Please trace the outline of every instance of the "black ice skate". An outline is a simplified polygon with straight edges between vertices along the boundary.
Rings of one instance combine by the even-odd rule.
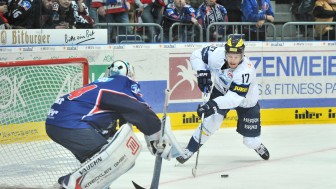
[[[269,153],[269,152],[266,147],[265,147],[262,143],[258,149],[255,149],[255,150],[260,156],[262,158],[265,160],[268,160],[270,156]]]
[[[193,154],[194,153],[190,151],[190,150],[186,148],[185,150],[184,148],[183,156],[179,156],[175,159],[180,163],[182,164],[185,163],[189,158],[190,160],[190,158]]]

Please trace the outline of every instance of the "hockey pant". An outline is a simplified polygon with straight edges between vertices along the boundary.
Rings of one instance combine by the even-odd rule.
[[[224,117],[223,115],[219,114],[214,114],[204,119],[203,123],[201,140],[200,144],[202,145],[206,143],[206,142],[210,137],[213,134],[219,129],[223,121]],[[259,136],[253,137],[249,137],[243,136],[243,141],[244,145],[251,149],[256,149],[260,146],[261,142],[261,141]],[[198,143],[199,143],[199,138],[201,130],[201,124],[199,124],[198,128],[194,131],[193,135],[193,139]]]

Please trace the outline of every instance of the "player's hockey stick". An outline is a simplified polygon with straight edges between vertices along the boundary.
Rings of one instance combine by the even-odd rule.
[[[199,155],[201,143],[201,141],[203,129],[204,113],[202,113],[201,120],[200,132],[198,142],[198,148],[197,153],[195,166],[192,170],[192,174],[195,178],[196,177],[196,173],[198,164]],[[203,106],[205,103],[207,94],[206,92],[206,88],[204,88],[204,92],[203,92],[202,96]]]
[[[162,164],[162,158],[159,153],[156,157],[155,162],[154,170],[152,180],[150,189],[158,189],[160,177]],[[163,115],[161,125],[161,129],[162,133],[161,138],[159,143],[163,144],[162,143],[165,127],[166,116],[167,114],[168,103],[170,96],[170,92],[172,92],[168,89],[166,89],[165,92],[165,99],[164,104]],[[146,189],[136,184],[133,180],[132,182],[133,184],[136,189]]]

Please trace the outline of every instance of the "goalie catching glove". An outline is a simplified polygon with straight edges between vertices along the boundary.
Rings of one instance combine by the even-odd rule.
[[[208,117],[213,114],[217,113],[218,108],[219,110],[217,103],[215,101],[211,100],[206,103],[202,105],[199,105],[197,111],[198,116],[201,117],[202,117],[202,114],[204,114],[204,118]]]
[[[160,141],[161,133],[161,131],[158,132],[153,134],[149,136],[145,135],[145,139],[147,144],[147,146],[152,155],[158,155],[167,160],[170,160],[172,156],[172,145],[170,140],[168,136],[164,134],[162,137],[162,141]]]

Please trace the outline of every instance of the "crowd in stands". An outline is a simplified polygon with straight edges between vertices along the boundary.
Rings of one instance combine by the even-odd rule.
[[[265,22],[274,22],[275,16],[270,0],[159,0],[0,0],[0,29],[32,29],[47,28],[62,29],[93,28],[95,23],[155,23],[159,25],[163,28],[163,36],[158,35],[158,29],[153,26],[139,27],[124,26],[113,32],[112,36],[119,34],[130,34],[134,31],[139,31],[146,30],[147,42],[156,42],[162,36],[164,42],[169,41],[169,29],[175,23],[185,24],[185,31],[190,31],[190,27],[199,27],[203,34],[203,39],[210,31],[210,41],[216,41],[224,32],[229,33],[245,33],[246,40],[253,40],[266,41],[266,29]],[[296,16],[296,21],[317,21],[332,22],[336,21],[336,0],[294,0],[286,3],[292,3],[291,13]],[[213,22],[255,22],[253,26],[241,28],[238,31],[232,27],[228,27],[217,25],[207,28]],[[329,25],[321,25],[316,28],[316,32],[330,39],[335,39],[335,29]],[[176,38],[172,40],[177,42],[179,33],[175,28],[173,32]],[[299,32],[303,29],[299,27]]]
[[[83,1],[84,0],[78,0],[74,1],[70,0],[0,0],[0,27],[3,29],[38,29],[42,28],[49,29],[64,29],[87,28],[93,28],[94,21],[89,15],[89,9]]]

